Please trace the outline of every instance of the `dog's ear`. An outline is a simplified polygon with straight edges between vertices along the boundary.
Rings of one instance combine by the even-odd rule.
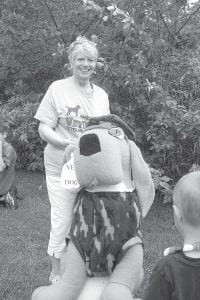
[[[140,207],[140,211],[143,218],[146,216],[153,202],[155,195],[155,190],[150,171],[145,161],[144,160],[140,150],[136,145],[134,142],[129,140],[131,157],[131,161],[132,175],[135,186],[137,193]]]

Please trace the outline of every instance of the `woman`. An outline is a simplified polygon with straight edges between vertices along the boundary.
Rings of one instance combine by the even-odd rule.
[[[84,37],[79,37],[69,46],[69,60],[72,71],[72,76],[64,79],[53,82],[48,89],[34,117],[40,121],[39,128],[39,133],[42,139],[46,141],[47,145],[44,152],[44,160],[46,175],[46,179],[48,194],[51,206],[51,228],[48,248],[52,269],[50,276],[50,282],[54,283],[60,279],[60,259],[65,250],[65,239],[69,231],[76,193],[68,191],[60,186],[60,178],[65,149],[68,145],[73,144],[85,127],[89,118],[91,117],[110,114],[108,96],[104,90],[90,82],[91,75],[94,73],[98,57],[98,51],[95,44]]]

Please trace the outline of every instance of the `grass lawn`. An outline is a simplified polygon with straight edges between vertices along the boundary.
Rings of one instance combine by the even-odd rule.
[[[19,208],[16,210],[11,210],[6,208],[0,207],[0,225],[1,229],[0,234],[0,300],[29,300],[34,289],[38,286],[48,284],[48,280],[50,269],[48,257],[46,253],[50,228],[49,215],[50,207],[48,201],[45,183],[45,177],[41,174],[34,174],[26,172],[17,172],[17,176],[16,181],[19,192],[23,195],[23,199],[19,203]],[[145,258],[144,262],[145,278],[138,295],[142,297],[145,288],[148,282],[148,279],[153,267],[157,261],[162,255],[164,249],[171,245],[176,245],[180,242],[180,238],[173,225],[172,210],[171,205],[163,206],[160,202],[155,202],[150,211],[142,226],[142,231],[144,236],[145,248]]]

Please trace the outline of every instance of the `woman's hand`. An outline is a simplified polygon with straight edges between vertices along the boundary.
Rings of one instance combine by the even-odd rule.
[[[56,147],[64,149],[68,146],[72,144],[75,144],[75,139],[65,138],[62,137],[56,132],[48,125],[42,122],[39,125],[39,129],[38,127],[39,133],[41,138],[48,143],[49,143],[55,146]]]
[[[64,147],[67,148],[69,146],[74,146],[76,142],[76,139],[65,139],[66,146]]]

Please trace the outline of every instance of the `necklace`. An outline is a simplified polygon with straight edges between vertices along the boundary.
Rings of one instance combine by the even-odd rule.
[[[197,242],[189,244],[184,244],[183,249],[184,252],[196,251],[200,251],[200,242]]]
[[[79,86],[78,88],[81,93],[87,98],[92,98],[94,93],[94,89],[92,84],[90,82],[90,84],[89,88],[85,89],[87,88],[82,88]]]
[[[74,80],[73,81],[76,88],[82,96],[86,97],[84,98],[91,99],[93,97],[94,93],[94,88],[93,84],[89,82],[89,85],[82,87],[79,83]]]
[[[189,252],[196,251],[200,251],[200,242],[194,242],[196,243],[185,244],[181,247],[173,246],[166,249],[165,248],[164,255],[165,256],[167,256],[169,254],[177,252],[175,251],[183,250],[183,252]]]

